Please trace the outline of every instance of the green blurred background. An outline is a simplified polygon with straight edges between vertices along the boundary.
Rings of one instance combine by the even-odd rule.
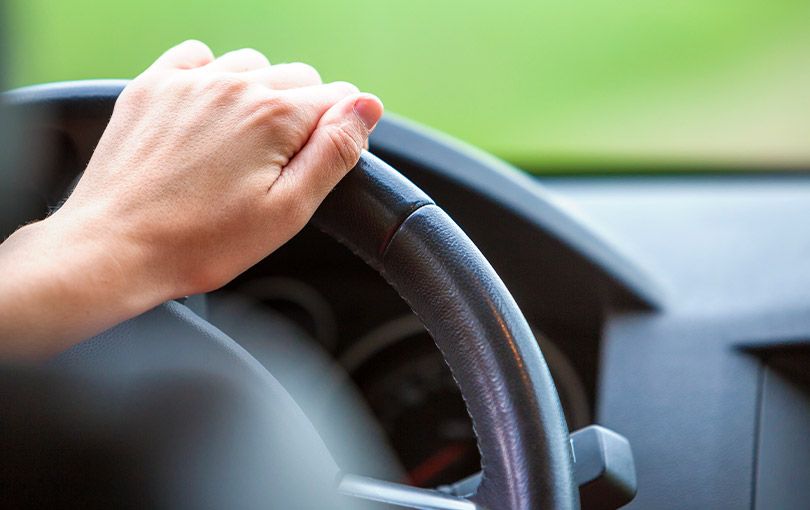
[[[9,86],[70,79],[135,76],[166,48],[190,37],[207,42],[216,53],[247,46],[261,50],[274,62],[304,61],[317,66],[325,80],[349,80],[381,97],[388,109],[453,135],[531,171],[603,171],[714,168],[722,169],[797,168],[810,164],[810,0],[545,0],[539,1],[343,0],[320,1],[216,0],[189,1],[141,0],[134,2],[99,0],[7,0],[6,39],[10,48]]]

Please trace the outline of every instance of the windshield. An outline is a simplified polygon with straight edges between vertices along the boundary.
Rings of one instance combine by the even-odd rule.
[[[239,0],[111,2],[107,0],[13,0],[7,2],[8,86],[68,79],[134,77],[167,47],[189,37],[204,40],[217,53],[239,46],[256,47],[274,62],[305,61],[320,69],[325,80],[350,80],[382,97],[387,109],[457,137],[531,171],[655,171],[679,169],[777,169],[806,167],[810,161],[810,4],[807,0],[549,1],[409,1],[363,0],[295,1]]]

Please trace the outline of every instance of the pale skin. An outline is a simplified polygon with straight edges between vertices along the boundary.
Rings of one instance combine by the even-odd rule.
[[[46,219],[20,228],[0,245],[0,358],[7,360],[45,360],[88,338],[173,298],[216,290],[284,244],[306,224],[327,194],[354,165],[384,109],[379,99],[343,82],[323,84],[316,70],[304,64],[271,65],[261,53],[248,49],[233,51],[215,59],[209,48],[199,41],[187,41],[168,51],[126,88],[83,176],[64,206]]]

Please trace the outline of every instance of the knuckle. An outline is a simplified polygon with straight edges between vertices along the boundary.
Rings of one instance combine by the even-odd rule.
[[[327,137],[332,148],[339,158],[344,167],[348,169],[354,166],[359,158],[362,146],[362,142],[349,126],[347,122],[339,124],[331,125],[326,129]]]
[[[318,71],[312,66],[308,64],[301,62],[295,62],[290,64],[289,64],[296,74],[298,74],[304,77],[309,81],[318,83],[322,83],[321,77]]]
[[[235,73],[223,73],[213,75],[204,81],[204,89],[217,95],[222,95],[229,96],[241,94],[249,87],[249,83]]]
[[[265,55],[259,51],[255,49],[251,48],[244,48],[236,50],[229,52],[230,55],[235,56],[242,58],[265,63],[269,65],[269,61]]]
[[[340,90],[346,95],[350,95],[355,94],[360,92],[357,86],[349,82],[341,81],[333,82],[332,86]]]
[[[189,49],[197,50],[210,51],[207,45],[199,40],[195,39],[188,39],[184,41],[179,45]]]
[[[210,48],[204,43],[196,39],[190,39],[185,41],[178,46],[185,54],[193,56],[202,63],[204,63],[213,59],[213,54]]]
[[[266,120],[272,120],[281,119],[288,120],[295,117],[296,113],[296,108],[291,102],[281,95],[274,95],[260,99],[255,107],[255,112],[262,118]]]

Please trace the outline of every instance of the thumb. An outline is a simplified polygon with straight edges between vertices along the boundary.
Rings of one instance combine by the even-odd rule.
[[[287,165],[271,189],[271,193],[276,192],[299,201],[298,205],[313,212],[344,175],[356,165],[370,132],[381,118],[383,111],[383,105],[377,97],[371,94],[363,93],[349,96],[336,103],[322,116],[311,136],[306,144]]]

